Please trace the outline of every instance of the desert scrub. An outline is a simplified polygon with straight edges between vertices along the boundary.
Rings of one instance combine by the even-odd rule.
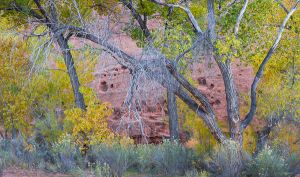
[[[100,165],[102,164],[96,164],[95,168],[93,169],[92,174],[96,177],[113,177],[111,170],[108,164],[104,163],[105,164]]]
[[[192,163],[194,158],[192,150],[186,148],[182,145],[176,141],[165,140],[162,144],[156,147],[152,156],[153,162],[154,162],[156,167],[160,173],[162,173],[167,176],[184,175],[184,173],[192,167]]]
[[[254,158],[247,166],[247,168],[244,174],[252,177],[258,176],[261,177],[283,177],[288,176],[290,175],[289,170],[288,164],[286,158],[275,150],[269,147],[266,147],[258,154],[256,158]]]
[[[186,172],[184,177],[209,177],[209,173],[205,171],[201,171],[200,173],[195,169],[191,170]]]
[[[64,172],[68,172],[78,167],[79,166],[83,166],[83,164],[82,164],[84,161],[80,150],[78,146],[74,145],[76,144],[72,142],[72,138],[71,135],[66,134],[63,138],[56,143],[54,143],[52,150],[53,156],[54,154],[55,164],[58,170]]]
[[[137,153],[138,156],[136,160],[137,160],[137,167],[139,170],[139,172],[146,173],[151,171],[155,166],[155,162],[153,158],[153,155],[156,149],[155,145],[149,144],[139,144],[141,145],[137,145],[136,149]]]
[[[137,155],[136,151],[135,146],[131,141],[127,142],[126,138],[120,138],[122,139],[118,140],[108,143],[103,143],[96,145],[91,146],[90,150],[89,151],[89,161],[95,162],[101,164],[108,164],[108,165],[112,172],[114,176],[121,177],[122,175],[125,171],[136,163]]]

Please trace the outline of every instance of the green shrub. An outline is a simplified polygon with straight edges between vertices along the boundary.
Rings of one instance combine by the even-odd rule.
[[[178,142],[174,141],[165,140],[162,144],[155,148],[154,152],[152,156],[153,161],[160,172],[168,176],[182,175],[188,170],[192,168],[193,155],[192,151],[186,148]]]
[[[246,175],[256,177],[256,176],[263,177],[284,177],[289,175],[289,169],[288,165],[287,160],[284,156],[277,151],[268,147],[267,147],[261,151],[256,158],[253,159],[247,166],[247,168],[245,172]]]
[[[80,168],[75,168],[70,171],[69,172],[72,176],[77,177],[84,177],[88,176],[87,172]]]
[[[108,164],[112,172],[115,176],[121,177],[122,175],[125,171],[136,163],[137,155],[134,145],[123,145],[117,142],[116,143],[108,144],[103,143],[101,144],[92,146],[89,152],[89,159],[92,161],[102,164]]]
[[[151,172],[151,170],[155,167],[154,158],[153,160],[153,155],[156,150],[156,149],[155,145],[149,144],[139,144],[141,145],[137,145],[136,151],[138,156],[136,160],[137,160],[137,168],[138,168],[140,172],[145,173]]]
[[[299,174],[300,172],[300,154],[291,154],[289,158],[287,159],[287,163],[289,168],[289,172],[292,174]]]
[[[5,167],[6,167],[12,164],[17,165],[24,165],[27,155],[23,145],[23,139],[20,137],[18,137],[18,138],[10,140],[2,140],[0,146],[0,157],[2,162],[2,166]]]
[[[111,170],[108,164],[104,163],[103,165],[97,164],[93,171],[93,176],[98,177],[113,177],[111,171]]]
[[[165,141],[159,145],[135,145],[127,142],[117,141],[92,145],[85,155],[81,154],[79,147],[72,141],[70,136],[66,135],[59,141],[50,146],[46,141],[42,141],[38,137],[40,145],[35,140],[36,138],[29,139],[26,143],[22,138],[11,140],[0,141],[0,172],[6,167],[11,164],[24,167],[31,168],[45,169],[50,171],[70,173],[76,176],[86,176],[92,174],[93,176],[110,177],[115,176],[120,177],[130,168],[135,171],[137,170],[145,174],[154,174],[168,176],[184,175],[186,172],[190,176],[196,174],[196,171],[191,172],[187,172],[193,168],[193,163],[194,157],[193,152],[177,142],[169,141]],[[86,174],[87,166],[91,167],[90,173]]]
[[[83,166],[83,163],[84,161],[79,148],[75,144],[71,142],[71,137],[70,135],[66,135],[62,140],[58,142],[53,145],[53,153],[55,161],[55,165],[56,165],[58,170],[64,172],[68,172],[72,170],[72,169],[76,169],[78,167]]]
[[[0,147],[0,177],[3,175],[3,172],[6,167],[10,165],[11,156],[12,156],[10,153],[5,151]]]

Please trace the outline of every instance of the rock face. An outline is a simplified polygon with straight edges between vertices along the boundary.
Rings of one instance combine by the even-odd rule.
[[[202,63],[194,64],[192,71],[192,78],[197,81],[197,88],[208,98],[214,109],[216,113],[217,118],[223,120],[227,120],[226,104],[226,100],[225,89],[223,79],[220,71],[216,63],[211,61],[203,61]],[[240,106],[246,106],[247,103],[242,100],[241,97],[242,94],[248,94],[253,78],[253,71],[251,67],[248,67],[242,64],[238,61],[236,61],[232,64],[232,68],[234,80],[240,95]]]

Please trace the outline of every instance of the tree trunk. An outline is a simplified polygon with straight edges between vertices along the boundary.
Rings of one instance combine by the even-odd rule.
[[[222,61],[216,56],[217,58],[215,59],[218,65],[222,75],[224,82],[226,96],[227,108],[228,120],[229,124],[229,128],[231,139],[235,141],[241,145],[242,147],[243,139],[243,130],[241,127],[241,123],[240,119],[238,94],[234,80],[232,71],[231,67],[231,63],[229,59],[224,62]]]
[[[241,124],[240,118],[239,107],[239,103],[237,90],[234,81],[231,67],[231,63],[230,59],[228,59],[224,62],[221,57],[220,57],[216,54],[218,49],[216,49],[213,45],[216,39],[215,28],[216,22],[215,18],[214,5],[214,0],[209,0],[207,1],[208,13],[208,36],[210,40],[213,47],[213,52],[215,53],[214,58],[221,72],[223,78],[225,89],[227,105],[227,110],[230,133],[231,139],[237,142],[241,145],[243,140]]]
[[[176,97],[173,91],[169,89],[167,89],[167,102],[168,106],[169,124],[170,138],[173,140],[178,140],[179,138],[179,132],[178,117],[177,110]]]
[[[69,48],[67,40],[62,36],[64,35],[60,35],[57,39],[57,41],[63,54],[64,58],[65,65],[67,66],[68,73],[71,83],[75,99],[75,103],[77,107],[82,109],[83,110],[87,109],[86,108],[86,107],[82,93],[79,92],[80,85],[78,77],[74,63],[72,55]]]

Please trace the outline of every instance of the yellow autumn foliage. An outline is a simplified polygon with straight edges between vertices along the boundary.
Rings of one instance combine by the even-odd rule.
[[[69,109],[65,111],[65,132],[70,133],[76,144],[80,145],[83,149],[86,146],[95,144],[100,143],[106,140],[110,136],[111,132],[108,126],[107,119],[112,113],[112,109],[110,108],[108,104],[94,104],[88,106],[86,112],[78,108]]]
[[[31,127],[30,123],[32,119],[30,115],[30,104],[31,100],[26,94],[26,87],[29,81],[28,77],[29,71],[31,65],[29,61],[26,57],[26,53],[27,47],[26,43],[22,43],[16,36],[15,38],[8,36],[0,36],[0,46],[1,50],[0,57],[0,106],[0,120],[5,131],[18,130],[23,134],[27,134]]]

